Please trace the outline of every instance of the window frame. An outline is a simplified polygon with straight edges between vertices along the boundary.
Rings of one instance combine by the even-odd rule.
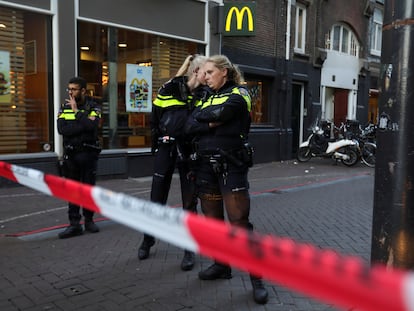
[[[175,75],[187,55],[195,54],[203,49],[202,45],[186,40],[163,37],[151,33],[86,21],[78,21],[78,50],[79,54],[78,63],[78,73],[88,81],[87,89],[89,94],[102,104],[102,117],[99,135],[102,140],[102,145],[104,150],[135,148],[149,148],[151,143],[151,132],[150,128],[151,112],[127,111],[128,96],[126,92],[126,65],[133,64],[144,66],[152,66],[152,100],[156,96],[159,88]],[[110,45],[106,44],[107,40],[115,44]],[[110,60],[109,55],[115,56]],[[89,46],[91,49],[82,49]],[[120,43],[126,44],[121,47]]]
[[[382,35],[383,17],[383,13],[380,9],[376,8],[375,8],[373,13],[372,16],[372,26],[370,47],[370,53],[373,55],[377,56],[381,56]]]
[[[295,53],[304,54],[305,54],[306,46],[306,34],[307,10],[305,5],[297,3],[296,5],[295,26],[295,30],[294,51]]]
[[[54,120],[50,113],[53,109],[52,67],[50,63],[52,32],[52,19],[50,15],[26,10],[9,8],[0,5],[0,18],[3,24],[0,30],[0,49],[1,53],[0,70],[5,78],[0,83],[0,109],[2,113],[0,117],[0,155],[11,154],[28,154],[48,152],[52,152],[54,148]]]
[[[352,56],[359,57],[360,45],[356,36],[352,30],[348,27],[344,25],[340,24],[334,24],[329,32],[329,50],[335,51],[339,53],[347,54]],[[346,33],[346,42],[344,42],[344,33]]]
[[[257,127],[266,126],[271,125],[271,119],[270,110],[271,110],[269,98],[270,94],[269,94],[271,87],[271,80],[268,78],[260,75],[250,74],[246,73],[244,77],[245,81],[245,86],[248,90],[251,98],[252,103],[251,118],[252,116],[251,125]]]

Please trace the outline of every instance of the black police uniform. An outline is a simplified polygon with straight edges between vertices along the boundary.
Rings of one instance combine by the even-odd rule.
[[[192,102],[194,98],[191,94],[186,83],[188,78],[183,76],[173,78],[161,87],[156,98],[153,103],[152,114],[150,123],[151,127],[152,141],[152,152],[155,153],[154,164],[154,170],[151,191],[151,201],[162,204],[166,204],[173,174],[176,166],[178,170],[180,178],[182,201],[183,209],[192,212],[196,212],[197,200],[194,183],[189,177],[190,169],[190,164],[191,144],[184,133],[184,126],[191,111],[193,106]],[[144,239],[138,252],[138,258],[145,259],[148,257],[150,248],[155,242],[154,238],[150,235],[144,233]],[[182,266],[183,270],[188,270],[192,268],[191,264]],[[187,252],[185,253],[192,258],[194,254]]]
[[[98,157],[101,150],[98,138],[98,130],[101,114],[101,110],[98,104],[92,98],[87,96],[83,103],[78,103],[78,110],[76,114],[68,105],[63,105],[60,110],[58,116],[57,125],[59,134],[63,135],[63,145],[64,151],[62,173],[64,177],[92,185],[96,183],[96,173]],[[82,228],[80,225],[81,214],[80,213],[80,206],[69,202],[68,207],[68,214],[70,225],[67,229],[67,233],[63,232],[58,237],[63,238],[75,235],[82,234]],[[83,215],[85,219],[85,229],[92,232],[100,231],[93,222],[94,211],[83,209]]]
[[[251,154],[252,150],[248,148],[247,138],[250,128],[251,118],[250,120],[251,101],[247,89],[228,82],[216,93],[210,96],[202,105],[195,118],[198,122],[204,125],[203,131],[199,133],[197,143],[197,153],[200,158],[200,165],[197,171],[197,184],[199,195],[204,196],[218,195],[218,196],[247,191],[249,187],[247,176],[249,166],[252,164]],[[228,219],[234,224],[247,227],[248,221],[248,210],[239,218]],[[205,129],[211,122],[219,124],[218,126]]]
[[[220,90],[212,94],[203,103],[194,117],[199,124],[198,128],[193,124],[193,128],[197,133],[198,137],[197,144],[197,155],[200,159],[196,174],[197,193],[201,201],[201,207],[205,216],[224,220],[224,207],[226,211],[228,219],[231,224],[253,230],[253,225],[249,222],[250,204],[248,176],[248,170],[252,165],[252,156],[253,151],[247,140],[251,122],[250,114],[251,108],[251,100],[247,90],[231,82],[227,82]],[[216,261],[214,264],[199,273],[199,279],[208,280],[222,278],[231,278],[231,267]],[[259,276],[250,275],[253,291],[254,300],[258,303],[266,303],[268,299],[268,294]],[[216,123],[214,127],[209,127],[208,123]]]

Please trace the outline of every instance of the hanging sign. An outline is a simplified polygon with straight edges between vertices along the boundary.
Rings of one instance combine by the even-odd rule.
[[[126,85],[125,89],[126,93],[126,112],[151,112],[152,108],[152,67],[148,66],[140,66],[133,64],[126,64]]]
[[[255,32],[256,2],[243,2],[237,3],[233,2],[224,3],[224,25],[223,36],[254,36]]]

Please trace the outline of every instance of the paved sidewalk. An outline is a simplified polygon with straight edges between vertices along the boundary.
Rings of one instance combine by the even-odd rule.
[[[269,303],[263,306],[254,303],[248,273],[234,269],[231,280],[202,281],[197,278],[198,272],[210,264],[211,260],[198,254],[195,269],[186,273],[180,270],[180,264],[183,253],[181,249],[162,241],[157,241],[146,261],[137,260],[137,250],[142,237],[141,233],[96,215],[101,232],[63,240],[57,239],[57,234],[66,224],[66,203],[21,186],[0,189],[0,310],[89,310],[149,310],[153,311],[170,310],[241,310],[312,311],[337,309],[277,284],[266,282],[269,293]],[[252,201],[251,219],[259,233],[288,237],[300,242],[311,243],[318,247],[335,249],[343,254],[360,256],[368,263],[370,254],[374,169],[359,165],[349,168],[340,164],[335,165],[329,160],[313,159],[306,164],[293,161],[258,164],[251,169],[250,176]],[[148,200],[151,182],[149,178],[98,181],[98,185],[111,190],[122,192]],[[178,178],[174,177],[168,205],[178,207],[180,203]]]

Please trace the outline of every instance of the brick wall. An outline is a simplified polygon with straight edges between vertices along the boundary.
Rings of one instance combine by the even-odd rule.
[[[307,8],[307,28],[306,57],[301,56],[298,58],[311,63],[318,54],[318,48],[325,48],[325,36],[335,23],[343,23],[349,26],[356,35],[362,47],[362,51],[366,51],[369,44],[367,41],[367,34],[369,18],[364,14],[366,1],[356,0],[295,0],[299,3],[304,4]],[[284,59],[286,51],[286,28],[287,0],[256,0],[256,35],[251,37],[223,37],[223,48],[237,49],[241,52],[245,51],[248,54],[252,54],[277,58]],[[295,6],[291,7],[291,33],[290,58],[295,57],[293,50],[294,45],[295,23]],[[227,1],[236,3],[247,1],[233,0]]]

